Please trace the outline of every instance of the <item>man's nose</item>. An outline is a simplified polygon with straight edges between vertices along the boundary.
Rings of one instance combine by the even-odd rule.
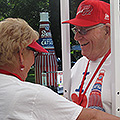
[[[74,39],[77,41],[78,41],[83,38],[84,35],[83,35],[78,32],[74,35]]]

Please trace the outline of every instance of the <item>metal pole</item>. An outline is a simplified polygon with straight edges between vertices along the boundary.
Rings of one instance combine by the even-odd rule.
[[[120,74],[119,76],[120,72],[119,74],[120,70],[120,17],[119,4],[119,0],[110,0],[111,10],[111,45],[112,55],[111,53],[112,59],[112,84],[111,82],[112,88],[112,114],[113,114],[120,117]]]
[[[61,37],[62,41],[61,39],[62,43],[62,60],[63,76],[63,88],[64,96],[69,99],[69,94],[70,90],[69,92],[70,84],[70,73],[71,75],[70,70],[71,66],[70,51],[70,28],[69,26],[71,25],[67,24],[61,24]],[[69,0],[60,0],[61,14],[61,22],[69,19]]]

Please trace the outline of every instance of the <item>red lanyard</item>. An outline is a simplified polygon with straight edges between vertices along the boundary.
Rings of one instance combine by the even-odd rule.
[[[25,80],[21,80],[23,79],[18,75],[14,73],[11,73],[5,70],[0,69],[0,73],[8,75],[11,75],[16,77],[22,81],[23,81]]]
[[[79,100],[78,104],[80,105],[82,102],[84,96],[89,87],[93,80],[95,76],[104,62],[107,58],[111,52],[111,49],[110,49],[103,58],[95,71],[87,86],[83,94],[82,95],[82,90],[84,83],[86,75],[88,68],[90,60],[88,61],[87,66],[85,70],[85,71],[82,81],[81,86],[79,92]]]

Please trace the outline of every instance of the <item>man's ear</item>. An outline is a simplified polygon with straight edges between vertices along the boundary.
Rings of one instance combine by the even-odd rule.
[[[106,34],[104,35],[110,35],[110,24],[108,24],[104,25],[107,27],[105,28]]]

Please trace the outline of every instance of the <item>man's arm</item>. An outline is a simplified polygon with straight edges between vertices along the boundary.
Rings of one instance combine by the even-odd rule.
[[[78,120],[120,120],[120,117],[115,116],[107,113],[105,112],[103,112],[99,110],[86,108],[83,108],[82,112],[80,114],[77,119]]]

